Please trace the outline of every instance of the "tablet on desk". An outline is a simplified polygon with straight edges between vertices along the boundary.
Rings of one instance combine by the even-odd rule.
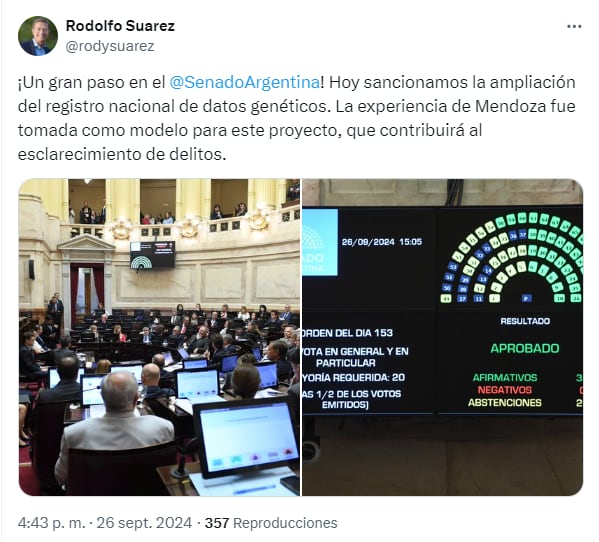
[[[269,398],[194,405],[193,412],[195,433],[199,443],[201,474],[193,474],[189,477],[200,495],[247,496],[291,496],[295,494],[280,483],[281,478],[293,475],[290,465],[299,459],[296,429],[286,397]]]

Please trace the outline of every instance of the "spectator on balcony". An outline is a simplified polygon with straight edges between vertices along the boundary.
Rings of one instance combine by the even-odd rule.
[[[97,215],[95,210],[92,209],[91,211],[90,220],[90,224],[101,224],[101,220],[99,216]]]
[[[289,188],[287,194],[287,201],[294,201],[299,199],[300,197],[300,181],[298,180],[294,180],[292,184]]]
[[[224,218],[223,213],[222,215],[220,204],[215,204],[212,211],[210,216],[210,220],[216,220]]]
[[[162,224],[174,224],[174,218],[169,211],[166,211],[164,219],[162,220]]]
[[[248,212],[247,206],[245,202],[241,202],[236,206],[235,213],[235,217],[239,217],[246,216]]]
[[[89,207],[87,199],[83,202],[83,206],[80,212],[80,223],[83,224],[90,224],[91,222],[91,215],[92,209]]]

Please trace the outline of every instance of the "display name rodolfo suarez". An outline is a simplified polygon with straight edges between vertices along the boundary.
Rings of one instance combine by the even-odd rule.
[[[81,22],[73,20],[66,20],[66,31],[83,32],[87,31],[98,32],[118,32],[123,31],[134,32],[175,32],[175,22],[147,22],[137,21],[130,19],[124,22],[120,22],[112,20],[105,20],[101,21],[96,21],[92,20],[85,22]]]

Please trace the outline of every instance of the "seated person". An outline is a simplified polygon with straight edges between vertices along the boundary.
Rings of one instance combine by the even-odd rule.
[[[47,381],[47,372],[35,359],[35,354],[33,349],[33,345],[35,342],[35,331],[26,331],[23,336],[23,343],[19,350],[19,374],[28,380],[40,380]]]
[[[261,339],[259,330],[258,332],[258,327],[256,323],[250,320],[247,325],[246,328],[242,334],[242,338],[249,340],[253,343],[258,344]]]
[[[35,355],[41,354],[45,351],[44,349],[38,340],[39,338],[38,332],[35,330],[33,330],[34,335],[34,339],[32,347],[32,349]]]
[[[181,334],[181,328],[178,326],[174,326],[171,333],[167,338],[168,345],[175,348],[180,348],[185,341],[185,336]]]
[[[295,330],[295,326],[289,325],[288,325],[283,328],[283,336],[282,340],[284,340],[288,345],[290,347],[293,341],[292,336],[293,331]]]
[[[112,363],[107,359],[100,359],[98,362],[95,370],[95,374],[106,374],[110,372]]]
[[[151,363],[155,364],[159,369],[159,377],[161,378],[170,377],[174,378],[174,372],[170,372],[166,371],[165,366],[165,359],[163,353],[156,353],[152,358]]]
[[[69,449],[108,450],[133,449],[169,442],[174,439],[174,428],[171,422],[153,415],[135,416],[135,410],[138,399],[138,384],[133,374],[126,371],[119,371],[114,373],[110,373],[102,380],[101,393],[106,409],[105,415],[84,420],[66,427],[62,437],[60,454],[55,467],[55,475],[59,485],[64,485],[68,478],[68,463]]]
[[[233,320],[229,318],[229,319],[225,320],[223,326],[224,327],[220,330],[220,334],[224,336],[226,334],[230,334],[230,335],[234,334],[234,322]]]
[[[210,344],[209,330],[207,326],[203,325],[200,325],[196,334],[191,339],[187,351],[190,355],[195,354],[202,354],[209,348]]]
[[[250,313],[245,305],[242,305],[240,310],[237,315],[237,318],[242,320],[246,323],[250,318]]]
[[[231,377],[231,386],[236,397],[242,399],[253,399],[259,388],[261,380],[259,372],[253,363],[240,363],[234,370]]]
[[[93,315],[98,318],[100,318],[105,312],[105,308],[103,303],[99,301],[98,306],[95,310],[94,309]]]
[[[141,379],[143,387],[145,385],[145,392],[144,399],[150,399],[160,397],[166,397],[174,395],[174,390],[170,388],[162,388],[159,386],[160,374],[160,368],[155,363],[149,363],[143,366]]]
[[[245,353],[240,356],[237,361],[237,366],[245,363],[252,365],[256,365],[258,362],[253,354],[249,353]],[[224,390],[228,390],[232,388],[231,380],[233,372],[225,374],[225,381],[223,387]]]
[[[102,313],[99,318],[98,320],[94,320],[94,322],[100,330],[101,329],[109,329],[110,325],[109,321],[109,315],[106,313]]]
[[[120,324],[116,324],[113,328],[113,334],[116,340],[120,342],[126,342],[127,338],[126,334],[122,332],[122,329]]]
[[[148,345],[152,344],[152,335],[149,328],[150,327],[144,326],[141,331],[140,334],[140,343]]]
[[[186,339],[187,337],[191,331],[190,326],[190,320],[189,316],[183,316],[180,331],[181,335],[183,335]]]
[[[277,371],[279,378],[285,378],[292,374],[293,370],[290,363],[286,358],[288,349],[287,344],[281,340],[270,341],[267,347],[267,358],[268,360],[277,362]]]
[[[239,348],[235,345],[233,343],[233,336],[230,334],[224,334],[222,335],[223,339],[223,347],[226,353],[226,355],[230,355],[238,352]]]
[[[49,346],[45,341],[43,337],[43,327],[42,325],[38,325],[34,328],[37,334],[36,338],[36,342],[39,346],[41,348],[41,352],[44,352],[50,350]]]
[[[204,356],[208,361],[208,366],[214,366],[219,364],[223,357],[229,354],[227,352],[224,348],[223,336],[219,334],[216,334],[212,336],[210,348],[205,351]]]
[[[264,322],[263,327],[273,331],[281,330],[282,322],[279,318],[279,312],[273,309],[270,313],[270,318]]]
[[[65,355],[60,360],[58,364],[57,371],[60,378],[59,382],[52,388],[40,390],[37,399],[37,403],[42,403],[58,401],[66,401],[81,402],[81,387],[79,382],[77,382],[80,364],[78,358],[74,355]]]
[[[59,364],[61,358],[65,356],[75,356],[76,358],[76,354],[71,348],[72,342],[72,338],[66,334],[65,336],[61,337],[57,348],[53,352],[53,361],[55,365]]]
[[[288,323],[291,319],[293,315],[292,314],[291,309],[289,304],[285,305],[284,310],[279,316],[280,320],[281,320],[285,323]]]

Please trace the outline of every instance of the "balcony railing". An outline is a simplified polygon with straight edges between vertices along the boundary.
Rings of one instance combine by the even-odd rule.
[[[117,221],[103,225],[87,224],[70,224],[62,223],[61,228],[61,241],[87,234],[109,242],[129,240],[133,241],[142,240],[175,240],[179,239],[204,241],[221,240],[223,236],[242,237],[250,235],[254,232],[261,232],[265,234],[273,234],[282,233],[292,228],[297,231],[301,217],[301,208],[299,203],[279,209],[264,209],[251,213],[243,217],[234,217],[217,220],[187,219],[170,224],[137,224],[124,220]]]

